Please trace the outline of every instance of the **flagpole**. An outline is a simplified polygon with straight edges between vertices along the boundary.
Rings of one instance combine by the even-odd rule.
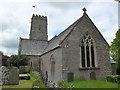
[[[35,5],[31,6],[33,7],[33,14],[35,14]]]

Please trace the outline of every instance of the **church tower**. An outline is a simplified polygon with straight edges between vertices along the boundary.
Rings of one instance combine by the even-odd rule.
[[[47,29],[47,17],[46,16],[42,16],[38,15],[40,16],[36,15],[33,14],[31,21],[31,25],[30,34],[30,39],[33,40],[43,40],[47,41],[48,40]]]

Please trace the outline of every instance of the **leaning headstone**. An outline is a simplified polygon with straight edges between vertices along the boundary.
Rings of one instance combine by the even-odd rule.
[[[9,85],[18,85],[19,83],[19,69],[18,71],[17,67],[11,67],[9,70]]]

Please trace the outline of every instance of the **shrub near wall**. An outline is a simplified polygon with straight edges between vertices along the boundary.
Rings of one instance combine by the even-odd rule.
[[[20,66],[19,71],[20,74],[30,74],[31,68],[30,66]]]
[[[120,75],[110,75],[112,76],[107,76],[106,78],[108,82],[119,83],[120,83]]]

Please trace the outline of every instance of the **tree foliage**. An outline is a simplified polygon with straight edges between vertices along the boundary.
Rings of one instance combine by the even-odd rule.
[[[29,64],[28,63],[29,58],[25,56],[19,55],[11,55],[8,61],[10,66],[15,66],[19,68],[20,66],[24,66]]]
[[[116,36],[111,45],[111,55],[113,60],[116,61],[117,65],[117,73],[120,74],[120,29],[116,32]]]
[[[0,51],[0,55],[3,55],[3,53],[4,52]]]

